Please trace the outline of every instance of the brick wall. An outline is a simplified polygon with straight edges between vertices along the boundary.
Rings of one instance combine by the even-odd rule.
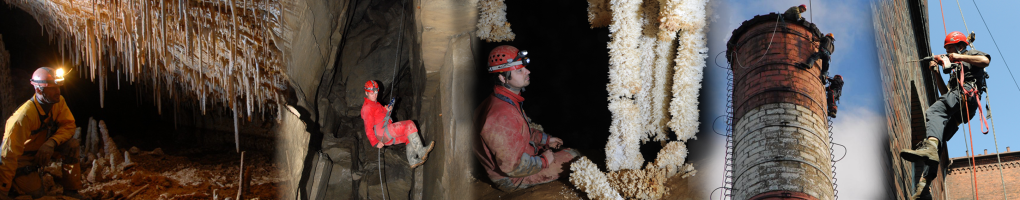
[[[758,194],[779,190],[802,192],[819,199],[832,199],[833,194],[830,155],[826,121],[824,116],[804,106],[788,103],[774,103],[763,105],[748,111],[736,123],[734,134],[734,189],[734,199],[747,199]]]
[[[880,67],[887,122],[888,138],[889,143],[887,153],[892,174],[885,184],[889,186],[893,195],[889,199],[908,199],[913,193],[916,182],[920,178],[921,164],[902,160],[899,156],[899,150],[913,148],[921,139],[925,138],[924,116],[923,112],[937,97],[930,74],[925,74],[919,62],[910,62],[931,53],[928,45],[927,20],[927,5],[926,1],[910,0],[881,0],[872,2],[873,21]],[[940,174],[928,185],[933,185],[932,196],[936,199],[946,199],[942,188],[944,175]],[[948,160],[944,152],[941,159]]]
[[[767,199],[770,193],[785,193],[795,196],[805,196],[809,199],[833,199],[831,164],[824,89],[820,79],[820,62],[812,63],[812,68],[804,69],[795,67],[796,63],[804,62],[816,49],[819,32],[813,24],[807,22],[777,21],[776,14],[757,16],[745,22],[735,31],[728,45],[729,49],[727,53],[734,75],[733,105],[734,115],[733,199]]]
[[[1020,152],[1007,152],[999,154],[1002,161],[1001,180],[999,167],[997,163],[997,159],[995,154],[980,155],[975,157],[977,186],[978,190],[978,198],[983,199],[1020,199],[1020,179]],[[952,158],[952,163],[948,168],[945,180],[946,185],[945,190],[949,199],[958,199],[963,200],[974,199],[974,184],[969,157]],[[1005,184],[1005,198],[1002,184],[1004,180]]]

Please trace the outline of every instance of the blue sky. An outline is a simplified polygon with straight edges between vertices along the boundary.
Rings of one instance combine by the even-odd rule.
[[[991,96],[993,119],[998,140],[999,152],[1004,152],[1007,145],[1013,149],[1020,148],[1020,135],[1016,134],[1020,128],[1020,114],[1020,105],[1013,103],[1020,95],[1020,91],[1014,83],[1013,76],[1020,76],[1020,61],[1016,57],[1020,52],[1020,48],[1015,45],[1020,44],[1020,40],[1013,36],[1019,30],[1016,21],[1020,16],[1015,10],[1020,7],[1020,1],[992,0],[975,1],[971,0],[954,1],[950,0],[941,1],[941,10],[939,0],[929,0],[929,28],[933,54],[944,54],[943,44],[946,32],[958,31],[966,33],[968,29],[976,33],[975,48],[991,55],[992,59],[990,65],[986,70],[990,75],[988,82],[988,92]],[[967,141],[967,126],[965,123],[953,138],[947,141],[949,157],[964,157],[969,149]],[[985,148],[991,153],[995,153],[995,145],[992,132],[987,135],[980,134],[979,123],[974,123],[970,128],[974,131],[974,151],[982,155]],[[977,116],[971,121],[979,122]],[[1001,53],[995,47],[996,42]],[[943,25],[943,14],[946,25]],[[1008,71],[1006,64],[1010,65]],[[1013,71],[1011,76],[1009,70]],[[944,75],[946,81],[948,76]]]
[[[736,0],[713,0],[710,4],[712,8],[709,37],[710,57],[705,71],[704,92],[701,101],[704,105],[702,116],[703,132],[712,133],[713,128],[720,131],[725,130],[725,123],[713,123],[712,119],[723,114],[726,107],[726,69],[718,68],[715,63],[726,67],[724,56],[716,56],[719,52],[724,51],[726,41],[730,38],[732,30],[738,27],[740,23],[755,16],[772,12],[783,12],[789,7],[804,4],[811,4],[808,11],[801,16],[815,23],[823,33],[834,33],[836,40],[835,49],[831,63],[830,75],[840,74],[844,76],[846,82],[840,104],[838,117],[834,121],[834,141],[847,146],[849,153],[841,148],[834,150],[837,155],[847,154],[842,161],[836,164],[837,172],[839,196],[844,199],[882,199],[886,196],[884,182],[887,175],[883,172],[881,157],[889,148],[880,142],[883,137],[887,137],[884,103],[878,66],[870,4],[868,0],[852,1],[826,1],[790,0],[760,1]],[[716,137],[712,139],[702,138],[715,143],[705,163],[700,163],[699,176],[703,176],[709,186],[708,191],[721,186],[724,143],[721,136],[713,134],[702,134],[698,137]],[[718,199],[718,193],[711,198]]]

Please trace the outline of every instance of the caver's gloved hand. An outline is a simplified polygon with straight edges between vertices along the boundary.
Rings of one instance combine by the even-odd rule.
[[[53,152],[56,145],[55,141],[51,139],[49,139],[41,146],[37,152],[36,156],[35,158],[37,163],[40,167],[47,166],[48,166],[51,157]]]

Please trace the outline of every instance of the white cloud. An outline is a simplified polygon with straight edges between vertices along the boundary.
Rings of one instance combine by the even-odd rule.
[[[888,145],[884,143],[883,138],[887,137],[886,120],[884,114],[862,108],[858,107],[855,108],[843,108],[836,118],[833,123],[834,142],[847,146],[845,151],[838,145],[833,153],[837,156],[846,155],[841,161],[837,163],[836,175],[840,199],[883,199],[887,197],[885,193],[887,186],[888,173],[883,160],[888,152]]]

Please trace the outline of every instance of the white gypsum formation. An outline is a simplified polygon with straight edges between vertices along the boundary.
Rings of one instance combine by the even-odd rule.
[[[506,20],[506,6],[503,0],[480,0],[478,3],[479,14],[478,21],[476,25],[478,30],[477,36],[489,42],[495,42],[510,41],[514,40],[515,36],[510,27],[510,23]]]
[[[625,198],[648,199],[663,198],[668,192],[664,186],[665,180],[677,175],[686,178],[696,174],[693,165],[684,162],[688,152],[684,143],[696,135],[698,124],[697,96],[701,87],[702,73],[705,64],[707,45],[705,38],[706,0],[683,1],[679,0],[650,0],[644,4],[633,1],[611,0],[612,20],[609,26],[612,40],[609,45],[610,56],[609,108],[613,115],[613,122],[610,127],[610,136],[606,148],[606,166],[609,171],[607,178],[614,192]],[[639,168],[645,163],[639,151],[640,144],[649,141],[669,141],[667,126],[677,133],[677,141],[671,141],[659,152],[655,162],[644,165],[644,169]],[[591,162],[576,162],[570,166],[574,172],[570,175],[571,182],[576,185],[598,182],[592,168],[583,166]],[[589,0],[589,21],[593,27],[599,27],[598,20],[603,12],[599,12],[600,5],[598,0]],[[605,191],[578,186],[593,199],[614,199],[603,195]],[[679,32],[680,38],[679,45],[675,40]]]
[[[706,1],[682,1],[678,8],[671,8],[671,12],[676,12],[681,14],[664,15],[663,27],[676,23],[680,30],[679,45],[675,61],[673,83],[673,98],[670,104],[670,111],[672,118],[668,124],[677,135],[679,140],[685,141],[695,137],[699,123],[698,96],[700,89],[708,51],[705,30],[706,24]]]
[[[608,107],[612,114],[613,119],[610,128],[610,136],[606,148],[606,165],[609,170],[614,171],[625,169],[640,169],[644,161],[639,148],[640,142],[644,128],[643,123],[640,119],[640,108],[634,99],[636,94],[641,90],[642,85],[640,51],[638,50],[642,28],[640,12],[641,1],[629,0],[611,0],[612,21],[609,27],[611,41],[609,45],[610,64],[609,69],[609,82],[607,86],[609,103]]]
[[[655,106],[652,98],[662,95],[653,93],[654,83],[653,79],[657,57],[656,47],[657,41],[656,36],[658,32],[658,14],[659,10],[657,1],[643,1],[640,12],[642,27],[642,32],[639,38],[640,41],[638,49],[641,53],[640,57],[641,61],[640,65],[641,71],[640,75],[643,79],[641,89],[635,96],[635,100],[640,110],[640,115],[636,120],[641,121],[641,145],[647,142],[651,139],[658,139],[663,140],[667,139],[664,133],[661,138],[653,129],[653,111]]]
[[[569,178],[570,182],[574,184],[577,188],[586,192],[589,199],[602,200],[621,200],[623,199],[617,191],[610,187],[606,175],[599,170],[595,164],[585,157],[582,157],[569,166],[572,172]]]

